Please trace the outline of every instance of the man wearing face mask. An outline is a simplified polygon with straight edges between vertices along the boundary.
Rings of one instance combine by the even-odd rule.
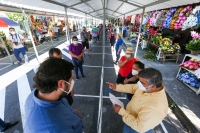
[[[124,80],[124,84],[136,84],[139,80],[139,78],[138,73],[142,70],[143,70],[145,66],[142,62],[138,61],[136,61],[133,66],[132,72],[130,73],[129,73],[128,77]],[[134,94],[131,94],[127,93],[127,99],[130,101],[133,95]]]
[[[34,83],[33,87],[36,88],[27,98],[25,105],[25,112],[26,112],[25,116],[26,122],[25,120],[24,133],[43,133],[47,132],[58,133],[83,133],[83,127],[82,122],[80,117],[73,108],[69,105],[67,101],[63,96],[66,92],[67,96],[73,90],[74,82],[73,68],[74,68],[73,64],[65,60],[57,58],[49,58],[40,65],[36,74],[33,79]]]
[[[84,50],[85,48],[85,46],[88,52],[88,57],[90,52],[89,45],[89,37],[90,39],[89,34],[86,30],[86,27],[83,27],[83,31],[82,31],[80,36],[81,36],[82,43]]]
[[[120,68],[118,74],[117,80],[116,83],[119,84],[123,84],[124,82],[124,81],[129,74],[131,71],[132,73],[132,68],[135,61],[136,63],[136,60],[133,55],[133,52],[132,47],[128,47],[126,50],[126,55],[121,57],[119,62],[118,65]]]
[[[56,48],[51,48],[49,51],[49,57],[52,58],[58,58],[62,59],[62,53],[60,49]],[[69,95],[66,94],[62,97],[65,97],[67,100],[70,106],[73,104],[74,89],[73,89],[71,93],[70,91]],[[78,110],[75,111],[80,112]]]
[[[165,91],[165,88],[163,84],[162,85],[163,81],[161,72],[153,68],[147,68],[139,72],[139,80],[137,84],[118,85],[112,84],[114,83],[107,82],[110,88],[118,92],[122,92],[134,94],[131,100],[127,105],[125,109],[118,105],[113,105],[113,108],[115,112],[122,116],[122,118],[125,124],[124,128],[123,133],[153,133],[152,129],[156,127],[166,116],[168,111],[168,103]]]
[[[23,64],[22,59],[20,57],[20,53],[22,53],[23,57],[24,55],[25,63],[28,63],[29,59],[28,61],[28,57],[25,50],[24,45],[23,45],[25,41],[24,37],[20,34],[16,33],[14,28],[10,27],[9,30],[10,34],[8,39],[8,43],[12,45],[13,45],[14,50],[14,54],[17,60],[18,60],[18,64],[20,65]]]

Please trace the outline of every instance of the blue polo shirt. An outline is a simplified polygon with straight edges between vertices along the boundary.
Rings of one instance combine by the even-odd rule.
[[[117,41],[116,46],[115,44],[115,49],[117,53],[119,48],[121,45],[122,47],[123,41],[120,37]],[[122,48],[120,51],[121,53]]]
[[[28,97],[25,104],[25,113],[26,111],[25,118],[25,122],[24,133],[82,133],[83,131],[83,127],[81,119],[71,106],[68,104],[67,100],[63,98],[57,101],[51,102],[44,101],[37,98],[36,95],[39,92],[35,89]]]

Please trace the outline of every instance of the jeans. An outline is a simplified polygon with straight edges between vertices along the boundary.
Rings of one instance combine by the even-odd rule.
[[[123,30],[123,38],[127,37],[126,36],[126,30]]]
[[[5,129],[6,125],[6,124],[0,117],[0,132],[1,132]]]
[[[56,36],[56,40],[58,41],[59,33],[57,32],[55,32]]]
[[[129,126],[125,124],[123,131],[123,133],[140,133],[136,131]],[[144,133],[152,133],[154,131],[152,129],[146,132]]]
[[[72,62],[75,68],[75,73],[77,77],[78,75],[78,67],[80,71],[83,76],[83,69],[82,64],[80,65],[77,64],[76,59],[72,59]]]
[[[25,61],[28,62],[28,55],[27,57],[25,49],[23,46],[22,48],[14,49],[14,54],[16,58],[20,63],[22,60],[20,57],[20,51],[24,57]]]
[[[115,62],[117,63],[120,57],[121,51],[120,51],[118,55],[117,52],[119,51],[116,51],[116,61]]]

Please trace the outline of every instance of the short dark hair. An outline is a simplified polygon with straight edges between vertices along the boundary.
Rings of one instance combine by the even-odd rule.
[[[14,29],[15,31],[15,28],[11,27],[10,26],[9,30]]]
[[[145,66],[142,62],[138,61],[137,60],[134,64],[138,66],[138,68],[143,69],[145,68]]]
[[[162,86],[162,83],[163,81],[161,72],[153,68],[147,68],[139,72],[139,77],[147,79],[148,84],[151,85],[156,85],[157,89],[158,88]]]
[[[77,36],[73,36],[72,39],[72,40],[77,39],[78,40]]]
[[[74,68],[73,64],[63,59],[55,58],[50,58],[46,60],[39,66],[39,67],[37,72],[33,79],[34,83],[33,87],[40,91],[41,93],[45,93],[47,94],[52,92],[56,90],[57,90],[58,85],[58,81],[61,80],[69,81],[72,75],[72,71]]]
[[[57,48],[51,48],[49,51],[49,57],[54,57],[53,54],[56,53],[59,55],[62,54],[61,50]]]
[[[84,25],[83,28],[86,28]]]

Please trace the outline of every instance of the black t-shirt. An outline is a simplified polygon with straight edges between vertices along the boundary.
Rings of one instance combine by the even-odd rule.
[[[133,73],[131,71],[127,77],[127,79],[129,79],[135,76],[131,74]],[[128,82],[128,84],[136,84],[139,80],[138,78],[135,82],[131,81]]]

